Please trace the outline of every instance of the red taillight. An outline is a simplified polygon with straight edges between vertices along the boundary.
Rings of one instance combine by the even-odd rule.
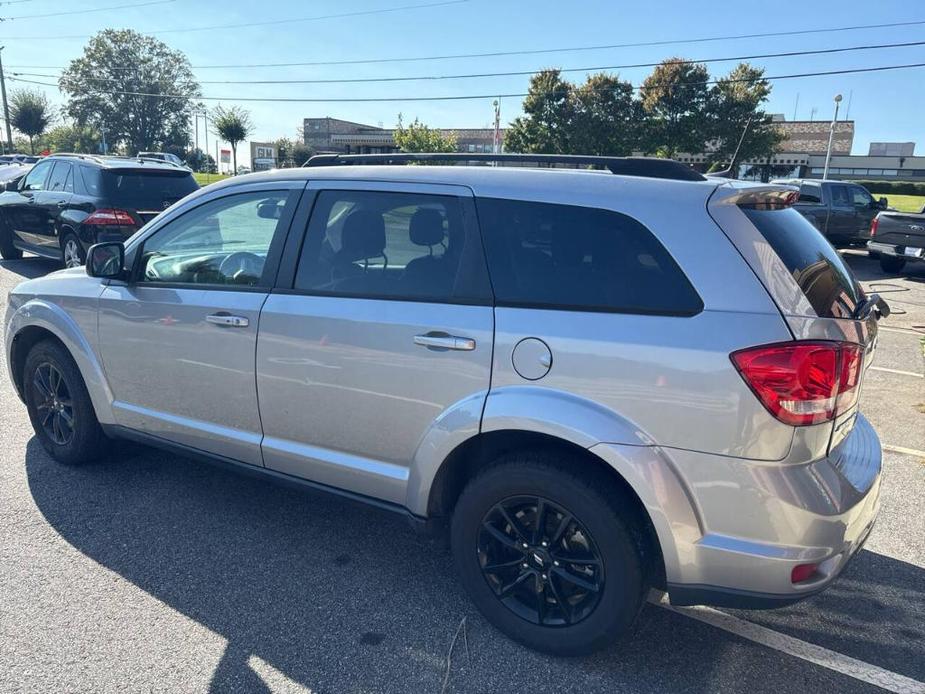
[[[743,378],[767,409],[780,421],[793,426],[811,425],[831,420],[840,412],[850,408],[856,403],[863,360],[860,346],[852,343],[822,342],[803,341],[762,346],[739,351],[732,354],[731,359]]]
[[[805,581],[812,577],[816,572],[818,568],[818,564],[813,563],[809,564],[803,564],[795,566],[792,570],[791,575],[791,582],[795,584]]]
[[[873,238],[876,234],[879,224],[879,217],[874,217],[871,222],[870,229],[870,237]]]
[[[135,221],[129,213],[123,210],[115,209],[99,209],[92,213],[85,219],[83,223],[89,225],[116,226],[135,226]]]

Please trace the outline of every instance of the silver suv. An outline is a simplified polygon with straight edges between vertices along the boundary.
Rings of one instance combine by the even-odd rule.
[[[858,408],[858,394],[876,342],[877,318],[888,309],[875,295],[867,296],[831,245],[791,206],[797,194],[791,188],[704,178],[676,162],[628,159],[531,157],[546,162],[604,167],[603,171],[497,166],[372,166],[376,157],[314,158],[307,167],[236,178],[189,195],[125,242],[93,246],[86,266],[22,283],[10,296],[5,341],[11,378],[28,409],[37,437],[54,459],[73,465],[101,455],[109,437],[123,437],[208,457],[370,502],[431,528],[446,523],[461,580],[485,618],[516,640],[552,654],[579,654],[605,646],[630,628],[651,588],[666,591],[672,603],[764,607],[791,603],[826,588],[863,544],[877,515],[881,462],[880,441]]]

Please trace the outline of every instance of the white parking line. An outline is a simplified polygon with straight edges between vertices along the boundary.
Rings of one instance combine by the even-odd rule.
[[[925,694],[925,683],[856,659],[732,616],[715,609],[706,607],[673,607],[663,600],[657,601],[653,599],[653,603],[668,610],[708,624],[767,647],[898,694]]]
[[[924,333],[920,331],[912,329],[904,328],[887,327],[883,326],[878,326],[878,330],[902,334],[917,336],[921,337]]]
[[[886,451],[920,457],[925,459],[925,451],[921,451],[916,449],[888,444],[882,444],[882,450]]]
[[[896,374],[906,376],[918,378],[925,378],[922,374],[914,372],[906,371],[884,367],[870,366],[869,368],[872,370]]]

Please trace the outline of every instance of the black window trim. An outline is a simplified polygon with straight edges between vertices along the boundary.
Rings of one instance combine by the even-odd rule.
[[[239,190],[232,188],[223,195],[209,197],[161,224],[140,242],[137,248],[133,249],[134,255],[129,281],[132,285],[150,288],[185,289],[262,293],[269,293],[274,289],[280,266],[280,260],[289,237],[292,233],[294,216],[300,204],[304,189],[284,185],[278,188],[262,187]],[[241,195],[247,195],[257,193],[286,193],[287,203],[279,222],[279,226],[270,245],[264,267],[263,275],[258,285],[246,285],[170,282],[152,282],[142,279],[142,260],[144,256],[144,246],[149,240],[189,214],[208,204]]]
[[[356,181],[361,187],[308,187],[291,228],[299,230],[291,233],[277,279],[272,294],[370,301],[384,301],[441,305],[482,306],[494,307],[494,292],[491,286],[484,246],[473,197],[446,191],[424,192],[417,190],[404,191],[393,188],[378,189],[374,187],[366,187],[371,181]],[[469,254],[478,253],[478,259],[471,257],[468,262],[481,263],[488,293],[484,298],[472,297],[455,297],[447,299],[436,299],[432,297],[422,297],[370,294],[359,295],[351,293],[296,288],[295,283],[310,224],[318,198],[322,192],[361,193],[391,193],[401,195],[426,195],[440,197],[456,197],[460,202],[463,224],[467,240],[477,242],[478,249],[468,249]],[[464,263],[466,258],[460,258],[460,268]],[[408,185],[421,185],[416,182]]]

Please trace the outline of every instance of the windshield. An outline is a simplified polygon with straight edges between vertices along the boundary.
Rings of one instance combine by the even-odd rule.
[[[818,316],[832,318],[852,318],[857,305],[861,300],[861,290],[855,277],[840,255],[817,229],[795,209],[765,210],[742,208],[745,214],[772,247],[794,278]]]

